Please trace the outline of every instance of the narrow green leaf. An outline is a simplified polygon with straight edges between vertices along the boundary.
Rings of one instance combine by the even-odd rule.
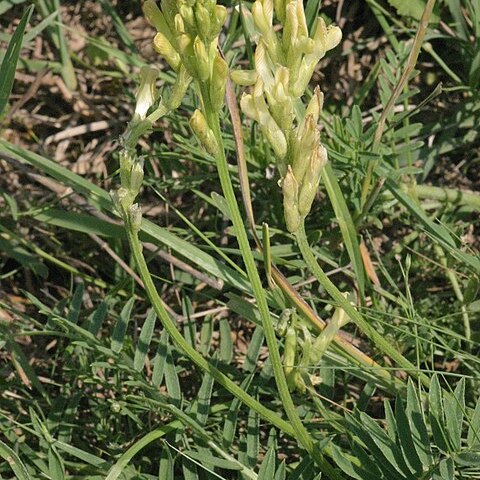
[[[191,315],[195,312],[194,311],[191,301],[187,296],[183,296],[182,301],[182,315],[188,320],[184,324],[184,337],[191,347],[196,349],[197,325],[194,319],[191,319]]]
[[[454,478],[455,468],[452,458],[446,458],[441,461],[439,465],[439,470],[440,474],[444,480],[451,480]]]
[[[246,437],[247,464],[250,468],[254,468],[258,461],[258,456],[260,447],[259,436],[259,416],[254,410],[250,410],[249,413],[247,423],[247,439]]]
[[[0,439],[0,455],[7,463],[15,475],[17,480],[32,480],[25,466],[15,451],[13,450],[2,441]]]
[[[233,346],[232,335],[229,323],[227,318],[221,318],[219,323],[220,331],[220,346],[219,359],[226,363],[231,363],[234,354],[233,350]]]
[[[108,306],[104,300],[99,306],[93,313],[90,318],[88,327],[88,331],[93,335],[97,335],[101,327],[106,316]]]
[[[50,474],[52,479],[59,480],[64,480],[65,476],[65,472],[63,462],[60,456],[56,450],[52,445],[48,451],[48,461]]]
[[[262,326],[256,326],[253,334],[250,340],[245,358],[244,363],[242,367],[244,371],[249,372],[254,372],[257,366],[257,362],[260,352],[262,346],[264,341],[264,334]]]
[[[157,387],[160,386],[163,380],[164,373],[167,360],[168,348],[168,340],[169,336],[165,329],[163,330],[161,335],[159,344],[156,353],[153,364],[152,379],[152,384]]]
[[[124,453],[120,457],[110,470],[105,480],[116,480],[122,473],[133,457],[145,447],[156,440],[175,430],[178,426],[178,422],[175,421],[161,427],[147,434],[139,440],[137,441]]]
[[[475,410],[469,423],[469,427],[467,437],[467,444],[470,449],[480,449],[480,397],[476,404]]]
[[[274,477],[276,464],[275,451],[273,448],[269,448],[263,460],[259,470],[258,476],[258,480],[270,480]]]
[[[410,425],[410,420],[407,416],[402,398],[397,396],[395,404],[395,416],[397,425],[399,442],[404,455],[404,458],[412,473],[416,473],[417,479],[423,471],[423,466],[416,450]]]
[[[145,364],[145,361],[147,354],[152,338],[155,326],[156,318],[157,318],[154,310],[152,308],[148,313],[146,317],[145,321],[142,327],[135,352],[134,359],[134,369],[138,371],[142,370]]]
[[[234,441],[238,416],[240,408],[242,404],[241,400],[238,398],[234,398],[231,404],[227,414],[225,417],[225,423],[223,429],[222,444],[225,449],[228,449]],[[253,374],[249,374],[242,382],[241,387],[243,391],[248,392],[251,383],[253,378]]]
[[[197,397],[197,407],[196,418],[199,425],[204,426],[206,425],[210,409],[211,398],[213,390],[214,380],[212,376],[207,372],[205,372],[203,378]]]
[[[6,107],[13,87],[15,72],[23,41],[23,36],[27,25],[29,21],[34,8],[34,6],[32,5],[26,9],[7,47],[6,53],[0,66],[0,118],[1,118]]]
[[[437,375],[432,377],[429,395],[429,414],[432,432],[435,444],[439,448],[446,453],[450,450],[447,439],[445,429],[444,407],[443,406],[442,390]]]
[[[199,349],[201,353],[205,356],[207,356],[211,346],[213,331],[213,315],[207,315],[204,320],[202,324],[200,335],[200,344]]]
[[[162,450],[160,458],[159,467],[159,471],[158,480],[174,480],[174,459],[170,451],[170,448],[165,444]]]
[[[66,319],[72,323],[77,324],[82,306],[83,301],[84,289],[84,284],[80,283],[75,290],[71,300],[68,315]]]
[[[424,418],[424,411],[419,399],[415,386],[411,378],[409,379],[407,387],[407,405],[406,410],[410,425],[415,449],[424,467],[429,468],[432,462],[432,457],[430,445],[430,440],[426,424]]]
[[[386,423],[387,433],[393,443],[397,440],[397,422],[391,406],[389,400],[384,400],[384,406]]]
[[[333,444],[331,445],[332,457],[337,466],[346,474],[351,478],[358,480],[365,480],[366,477],[360,474],[357,470],[362,470],[362,466],[358,458],[352,458],[340,449],[340,448]],[[290,475],[288,480],[290,480]]]
[[[286,464],[284,459],[280,464],[275,474],[274,480],[286,480]]]
[[[113,330],[111,344],[111,348],[115,353],[119,353],[122,349],[127,329],[128,324],[131,318],[131,314],[133,307],[135,299],[134,298],[130,298],[123,308],[121,312],[118,320]]]
[[[180,384],[173,358],[170,346],[167,343],[167,353],[166,360],[164,368],[165,382],[166,387],[171,403],[176,406],[180,407],[182,395]]]
[[[92,454],[71,445],[61,441],[56,440],[53,445],[59,450],[63,451],[69,455],[74,457],[90,465],[98,467],[108,467],[108,463],[102,459]]]
[[[60,54],[60,57],[62,65],[62,76],[68,89],[74,92],[77,88],[77,80],[75,72],[65,36],[64,31],[65,28],[60,17],[55,26],[55,34],[52,30],[52,35],[55,35]],[[60,0],[52,0],[54,10],[56,11],[61,12],[60,5]]]
[[[199,477],[196,463],[195,463],[187,458],[188,457],[183,457],[182,460],[182,469],[183,477],[181,477],[185,480],[199,480],[200,477]]]
[[[391,441],[389,437],[373,419],[363,412],[359,412],[358,416],[358,420],[352,423],[353,429],[355,433],[366,445],[370,450],[374,457],[376,462],[380,463],[384,472],[394,476],[396,472],[405,472],[406,466],[403,460],[403,456],[397,445]]]
[[[461,440],[462,426],[465,409],[465,380],[463,376],[458,383],[453,394],[445,392],[444,397],[444,401],[446,424],[446,431],[452,447],[457,451],[461,448]]]
[[[349,257],[352,263],[361,296],[364,297],[365,283],[366,276],[360,250],[358,237],[354,225],[355,225],[346,204],[345,199],[339,185],[331,164],[327,164],[322,171],[322,176],[328,195],[336,216]]]

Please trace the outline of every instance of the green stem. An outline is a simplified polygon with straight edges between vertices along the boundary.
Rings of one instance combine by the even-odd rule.
[[[361,331],[367,335],[382,352],[394,360],[401,368],[418,377],[423,384],[428,387],[430,383],[429,379],[425,374],[418,372],[418,368],[408,360],[392,346],[386,338],[376,330],[374,326],[370,325],[363,317],[343,295],[324,272],[318,263],[310,247],[306,235],[303,221],[300,227],[296,234],[296,238],[302,255],[307,265],[319,282],[336,303],[341,307],[355,324],[359,327]]]
[[[229,207],[237,239],[257,303],[257,307],[261,316],[267,344],[269,350],[275,378],[281,399],[288,417],[300,442],[309,453],[313,450],[313,442],[297,413],[287,385],[278,348],[278,342],[271,319],[263,287],[255,263],[243,220],[241,216],[231,181],[224,151],[218,116],[206,103],[206,119],[215,136],[219,146],[219,153],[216,159],[218,172],[222,189]]]
[[[475,192],[467,192],[456,189],[439,187],[427,185],[414,185],[413,188],[419,198],[427,198],[450,202],[454,204],[466,205],[474,208],[480,210],[480,194]]]
[[[249,395],[219,370],[203,357],[186,341],[165,309],[155,286],[142,252],[142,246],[136,231],[132,226],[126,214],[125,223],[129,244],[141,278],[144,284],[145,290],[152,305],[163,326],[173,340],[177,345],[190,359],[194,363],[201,369],[209,373],[220,385],[226,389],[250,408],[254,410],[265,419],[288,435],[294,436],[295,432],[290,424]]]
[[[440,262],[445,269],[446,270],[446,274],[451,284],[456,297],[459,302],[460,302],[461,306],[462,317],[464,326],[464,334],[467,341],[467,349],[470,350],[471,348],[471,329],[470,320],[467,308],[464,302],[464,297],[462,292],[456,275],[453,269],[449,268],[448,264],[447,257],[443,249],[439,245],[434,245],[434,249],[438,257]]]
[[[214,111],[210,104],[208,92],[200,85],[205,111],[206,120],[216,139],[219,147],[219,153],[216,158],[217,168],[223,192],[230,210],[231,218],[245,265],[261,318],[278,392],[288,418],[299,442],[329,477],[334,478],[341,478],[315,446],[312,438],[300,419],[290,393],[285,376],[278,347],[278,342],[271,319],[266,298],[258,271],[256,266],[244,223],[233,188],[224,149],[218,113]]]

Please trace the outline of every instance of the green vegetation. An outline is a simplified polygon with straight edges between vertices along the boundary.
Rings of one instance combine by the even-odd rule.
[[[479,230],[480,6],[475,0],[336,1],[258,0],[254,3],[189,0],[80,2],[0,0],[0,167],[0,354],[3,360],[0,393],[0,479],[249,479],[253,480],[376,479],[474,479],[480,477],[480,283]]]

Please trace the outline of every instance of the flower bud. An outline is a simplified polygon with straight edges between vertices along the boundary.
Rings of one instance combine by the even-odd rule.
[[[193,55],[193,50],[191,37],[187,34],[182,34],[177,37],[177,43],[179,51],[180,54],[184,55],[189,56]]]
[[[287,152],[287,142],[284,134],[270,113],[265,100],[262,80],[260,78],[255,85],[253,95],[253,100],[258,120],[257,120],[263,132],[275,153],[276,156],[281,159],[284,158]]]
[[[309,168],[306,173],[299,193],[298,208],[300,215],[305,216],[310,212],[312,204],[316,195],[318,187],[320,181],[321,171],[327,162],[328,160],[326,149],[320,143],[311,156]]]
[[[298,21],[298,35],[308,37],[308,31],[303,2],[302,0],[298,0],[294,2],[296,7],[296,14]]]
[[[297,51],[302,54],[310,54],[314,52],[315,44],[314,40],[306,36],[299,36],[298,40],[297,38],[296,49]]]
[[[286,4],[287,0],[274,0],[274,8],[276,16],[281,23],[284,24],[286,15]]]
[[[252,7],[252,14],[254,22],[258,29],[264,36],[268,36],[272,27],[271,20],[270,23],[266,15],[261,0],[256,0]]]
[[[169,87],[168,93],[169,92],[168,96],[165,101],[166,105],[169,110],[173,110],[179,107],[180,104],[183,99],[192,79],[190,75],[187,71],[184,65],[180,65],[176,80],[173,86]]]
[[[319,132],[315,122],[312,116],[308,116],[305,121],[304,127],[297,133],[297,136],[294,141],[293,152],[293,158],[292,162],[293,172],[298,182],[302,182],[306,172],[309,167],[311,157],[316,148],[319,143]]]
[[[329,26],[327,30],[325,41],[326,45],[325,44],[325,48],[327,51],[332,49],[336,47],[340,42],[342,38],[342,33],[341,29],[337,26]]]
[[[255,106],[255,103],[253,99],[253,95],[244,93],[243,94],[240,101],[240,105],[241,109],[245,115],[246,115],[250,118],[258,122],[259,122],[259,116]]]
[[[159,8],[154,0],[147,0],[143,5],[143,11],[145,16],[149,22],[157,31],[162,33],[165,36],[171,41],[173,37],[172,33],[169,27],[163,14]]]
[[[191,27],[195,26],[194,21],[194,15],[192,7],[185,3],[179,6],[179,13],[181,16],[185,24],[189,25]]]
[[[133,230],[138,232],[140,230],[142,219],[142,213],[141,208],[138,203],[135,203],[128,208],[128,218],[131,226]]]
[[[262,130],[271,146],[275,154],[279,159],[283,159],[287,152],[287,145],[286,138],[284,134],[279,127],[275,120],[270,116],[271,119]]]
[[[287,330],[285,337],[285,345],[283,361],[285,375],[289,376],[293,370],[295,365],[296,352],[297,344],[297,335],[294,327],[290,326]]]
[[[275,82],[271,92],[266,91],[269,106],[272,115],[282,131],[286,131],[291,129],[294,117],[293,110],[293,103],[288,91],[289,85],[289,72],[287,68],[279,66],[275,73]]]
[[[181,15],[177,13],[174,18],[175,31],[177,34],[182,34],[186,32],[185,28],[184,21]]]
[[[265,85],[265,89],[269,90],[273,87],[274,81],[274,77],[272,73],[264,43],[262,40],[257,46],[254,56],[255,62],[255,68],[262,81],[261,86]]]
[[[295,233],[298,229],[300,225],[301,219],[298,209],[298,184],[290,166],[288,166],[287,174],[285,176],[282,181],[283,200],[284,208],[284,214],[287,230],[291,233]]]
[[[228,13],[226,8],[222,5],[215,5],[211,21],[211,25],[210,36],[213,37],[217,37],[224,25],[227,18]]]
[[[195,134],[207,152],[213,156],[217,156],[219,149],[217,142],[213,133],[209,127],[204,116],[201,111],[197,109],[194,113],[190,119],[190,125]]]
[[[119,155],[119,169],[121,184],[125,186],[130,186],[130,175],[131,169],[135,161],[135,159],[131,153],[126,149],[122,149]]]
[[[209,64],[209,60],[207,52],[205,45],[197,35],[194,42],[193,48],[195,56],[195,60],[196,68],[200,81],[205,82],[209,77],[210,71]]]
[[[304,93],[309,83],[313,73],[315,67],[318,62],[314,60],[307,63],[307,59],[315,55],[313,54],[306,56],[303,58],[299,67],[296,81],[291,84],[290,90],[291,94],[297,97],[301,97]]]
[[[226,87],[226,83],[228,74],[228,66],[224,59],[217,53],[214,60],[211,79],[210,86],[210,100],[213,107],[216,111],[220,110],[224,104],[224,100]]]
[[[167,62],[173,70],[177,71],[181,62],[180,57],[178,53],[164,34],[158,31],[154,38],[153,44],[156,51],[164,57]]]
[[[319,87],[316,86],[312,97],[308,105],[306,110],[305,117],[312,117],[315,124],[318,123],[319,117],[323,107],[324,96]]]
[[[289,4],[286,7],[286,18],[284,26],[283,37],[283,46],[285,51],[290,51],[292,48],[298,36],[298,17],[297,17],[295,1],[287,3]]]
[[[198,2],[195,5],[195,13],[196,25],[199,33],[201,37],[205,42],[209,41],[211,34],[211,18],[209,13],[205,6]]]
[[[256,70],[235,70],[230,73],[230,77],[232,81],[238,85],[243,86],[249,86],[254,85],[257,80],[258,76]]]
[[[138,159],[132,166],[130,172],[130,189],[131,193],[134,197],[137,196],[140,191],[143,182],[144,174],[144,169],[143,167],[144,163],[144,159]]]
[[[339,307],[337,307],[330,321],[326,327],[316,339],[313,345],[311,357],[311,364],[318,364],[329,345],[332,343],[340,328],[341,328],[350,321],[344,310]],[[347,293],[342,294],[347,298]]]
[[[133,202],[132,196],[127,188],[121,187],[117,190],[110,191],[110,195],[112,199],[114,205],[117,211],[122,215],[126,212]]]
[[[144,120],[149,109],[155,101],[156,84],[156,80],[158,76],[158,71],[155,67],[143,66],[140,72],[141,82],[136,95],[136,105],[133,120]]]
[[[261,0],[262,4],[263,11],[268,23],[272,26],[273,18],[273,11],[274,9],[273,0]]]

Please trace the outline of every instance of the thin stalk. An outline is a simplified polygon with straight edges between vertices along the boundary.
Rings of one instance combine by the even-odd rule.
[[[272,322],[265,293],[262,284],[255,262],[244,223],[233,188],[224,149],[218,113],[210,106],[209,95],[200,85],[207,123],[212,131],[218,144],[218,154],[216,158],[217,169],[224,195],[230,210],[231,218],[245,265],[261,318],[277,388],[285,411],[300,445],[312,456],[323,472],[331,478],[343,478],[338,473],[324,458],[322,454],[316,447],[312,438],[300,419],[290,393],[284,372],[278,346],[278,342]]]
[[[419,372],[417,367],[408,360],[391,345],[388,340],[363,318],[363,317],[343,295],[324,272],[318,263],[308,243],[305,230],[304,221],[295,235],[303,258],[308,267],[333,300],[341,307],[355,324],[359,327],[361,331],[367,335],[382,352],[387,355],[398,364],[398,366],[417,377],[427,388],[431,382],[426,375]]]
[[[471,351],[471,329],[470,320],[467,307],[464,302],[464,297],[459,284],[457,277],[455,273],[448,265],[447,257],[443,249],[439,245],[434,245],[434,249],[438,257],[440,262],[445,269],[446,270],[446,274],[452,286],[454,292],[457,299],[461,305],[461,310],[464,327],[464,334],[467,341],[467,349]]]
[[[257,303],[257,307],[261,317],[276,382],[280,397],[283,403],[286,413],[301,444],[310,454],[313,450],[313,441],[301,421],[290,394],[284,373],[278,346],[278,342],[271,319],[266,298],[254,259],[244,224],[233,188],[225,155],[218,115],[209,104],[208,93],[202,92],[207,122],[217,140],[219,153],[216,157],[216,163],[222,189],[230,210],[231,218],[248,275]]]
[[[294,436],[295,432],[291,425],[276,414],[264,406],[248,394],[202,356],[188,343],[179,331],[167,312],[158,293],[149,270],[142,251],[142,245],[139,239],[137,231],[133,228],[129,219],[125,217],[125,225],[130,248],[134,259],[137,266],[138,272],[143,281],[145,290],[152,305],[163,326],[173,340],[177,345],[190,359],[194,363],[201,369],[209,373],[218,383],[269,422],[290,436]]]
[[[418,57],[428,26],[430,17],[432,13],[436,0],[428,0],[419,23],[418,27],[406,66],[399,80],[392,93],[390,98],[379,119],[375,133],[372,148],[372,152],[377,152],[380,145],[381,139],[384,131],[387,118],[403,90],[407,85],[409,77],[416,64]],[[363,218],[368,212],[364,206],[373,204],[372,200],[368,198],[375,168],[379,161],[373,161],[368,164],[367,172],[362,187],[361,197],[362,215]],[[375,200],[379,193],[378,189],[374,189],[371,195]]]
[[[449,202],[456,204],[469,206],[478,210],[480,210],[480,194],[476,192],[469,192],[456,189],[432,186],[428,185],[416,185],[413,187],[416,194],[419,198],[426,198]]]

